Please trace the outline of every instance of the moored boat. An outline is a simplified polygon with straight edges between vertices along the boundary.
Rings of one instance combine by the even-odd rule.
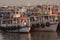
[[[57,16],[53,15],[43,15],[38,18],[41,19],[37,21],[35,20],[34,22],[34,20],[31,22],[32,26],[32,30],[37,31],[56,31],[57,29],[58,24],[58,20]],[[37,20],[37,17],[36,18]]]
[[[30,23],[30,19],[26,16],[22,14],[21,16],[20,13],[15,13],[17,12],[13,13],[12,11],[0,11],[0,15],[1,13],[0,18],[0,30],[7,32],[29,32],[31,28]]]

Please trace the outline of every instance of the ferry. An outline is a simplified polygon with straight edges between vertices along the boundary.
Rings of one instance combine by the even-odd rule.
[[[0,11],[0,30],[4,32],[29,32],[31,28],[30,24],[30,20],[26,15],[25,17],[22,13],[20,16],[20,13],[12,12],[14,11]]]
[[[31,29],[37,31],[56,31],[57,30],[58,22],[59,20],[57,16],[59,15],[57,15],[58,13],[58,8],[55,8],[55,5],[54,8],[51,6],[37,6],[39,7],[35,7],[34,11],[36,9],[38,9],[38,11],[32,12],[34,14],[30,16],[31,21],[30,19],[31,23],[32,26]],[[52,10],[52,8],[53,8],[53,9]]]
[[[37,31],[56,31],[57,29],[58,24],[58,20],[57,16],[53,15],[42,15],[40,16],[35,16],[31,17],[32,30]]]

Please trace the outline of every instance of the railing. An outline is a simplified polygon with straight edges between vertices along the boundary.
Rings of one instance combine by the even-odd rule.
[[[26,25],[30,26],[30,19],[28,18],[17,18],[15,19],[20,22],[15,23],[12,23],[12,22],[14,19],[13,17],[11,22],[11,20],[12,19],[2,19],[1,21],[1,25],[0,26],[5,26],[3,27],[9,26],[13,26],[22,25],[21,21],[25,20],[26,24]],[[10,20],[11,23],[9,23],[6,21]],[[5,20],[6,22],[4,24],[3,21]]]

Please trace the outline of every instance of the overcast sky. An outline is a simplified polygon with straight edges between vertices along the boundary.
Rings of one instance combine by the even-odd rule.
[[[60,3],[60,0],[0,0],[0,6],[6,6],[4,5],[15,6],[21,6],[29,4],[27,3],[30,2],[32,6],[33,5],[46,4],[53,4]]]

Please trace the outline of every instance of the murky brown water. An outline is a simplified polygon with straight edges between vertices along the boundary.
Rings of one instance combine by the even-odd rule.
[[[0,33],[0,40],[60,40],[60,32],[32,32],[30,33]]]

